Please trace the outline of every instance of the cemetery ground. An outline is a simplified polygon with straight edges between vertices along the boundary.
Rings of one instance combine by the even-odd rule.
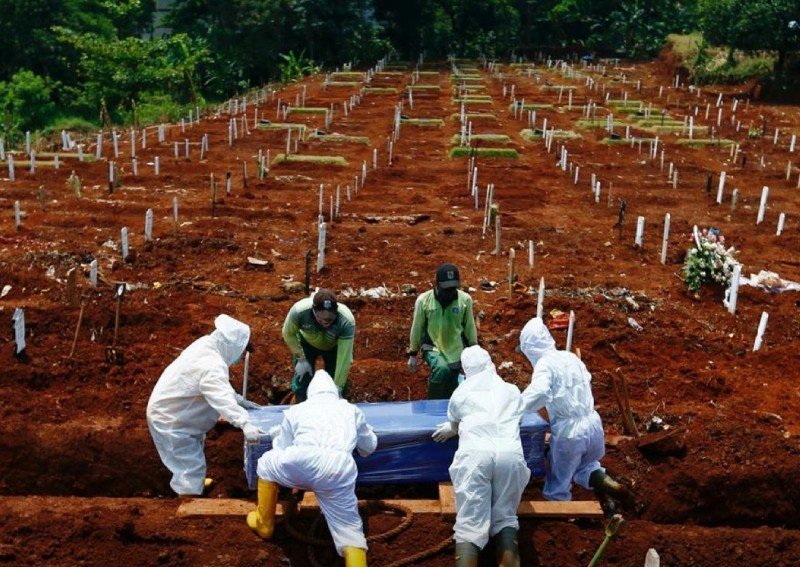
[[[357,318],[351,401],[421,400],[426,393],[425,371],[408,374],[405,356],[414,298],[429,287],[437,265],[454,261],[474,299],[480,337],[506,380],[527,387],[532,369],[515,350],[522,325],[536,313],[539,280],[545,278],[545,321],[575,311],[574,343],[593,376],[593,394],[607,434],[606,468],[634,488],[638,505],[602,560],[609,565],[642,566],[647,548],[656,548],[664,565],[797,565],[800,561],[800,471],[799,294],[741,287],[735,316],[722,305],[723,290],[709,286],[691,294],[682,281],[683,258],[692,244],[692,227],[718,227],[739,253],[743,276],[769,269],[787,280],[800,281],[800,152],[790,152],[791,135],[800,133],[799,108],[740,100],[734,113],[734,89],[691,91],[655,64],[597,70],[576,66],[573,74],[540,62],[534,67],[462,68],[460,77],[441,67],[416,76],[410,68],[389,68],[376,74],[362,100],[345,115],[342,103],[361,92],[363,77],[324,86],[322,76],[286,87],[258,103],[260,118],[309,127],[297,155],[340,156],[347,163],[277,163],[259,180],[256,157],[286,153],[286,130],[255,127],[255,101],[211,113],[197,124],[169,126],[163,144],[150,129],[145,149],[137,132],[137,176],[132,171],[130,136],[122,131],[116,160],[107,134],[100,161],[40,158],[32,174],[23,150],[17,152],[16,180],[0,180],[0,288],[11,286],[0,301],[0,315],[8,326],[15,308],[25,309],[26,357],[14,357],[13,332],[3,335],[0,377],[0,562],[23,564],[307,565],[306,548],[279,526],[273,542],[261,542],[239,517],[178,519],[177,505],[145,424],[145,406],[160,372],[189,344],[212,328],[214,315],[225,312],[250,324],[256,350],[251,360],[248,397],[262,404],[278,404],[289,394],[290,358],[279,332],[288,309],[302,295],[307,253],[311,251],[311,286],[333,287]],[[603,521],[528,519],[521,521],[520,544],[524,565],[570,566],[586,564],[603,538]],[[205,441],[209,475],[217,480],[208,498],[250,498],[242,471],[242,432],[220,422]],[[441,542],[451,534],[452,519],[420,515],[395,539],[370,545],[370,565],[386,565]],[[460,133],[458,84],[477,85],[464,110],[473,117],[472,133],[506,135],[473,139],[472,147],[516,149],[517,158],[477,157],[478,208],[471,193],[467,157],[449,157],[454,137]],[[661,452],[649,451],[626,430],[614,384],[626,379],[633,419],[642,435],[652,415],[683,436]],[[646,130],[629,109],[651,105],[657,123],[664,108],[676,123],[691,114],[694,124],[740,146],[686,144],[688,129]],[[294,107],[304,92],[308,108],[335,108],[328,131],[357,139],[312,138],[311,130],[325,127],[326,114],[290,112],[277,118],[278,99]],[[363,498],[433,497],[436,487],[399,485],[359,490]],[[493,184],[501,225],[500,254],[495,254],[495,227],[482,234],[487,184]],[[324,268],[316,272],[320,183],[327,234]],[[570,139],[524,139],[519,132],[544,121]],[[367,534],[398,523],[392,515],[371,513]],[[762,311],[770,313],[762,348],[751,351]],[[109,195],[107,159],[117,162],[121,185]],[[115,343],[115,281],[129,284],[119,304],[119,328]],[[666,213],[672,218],[665,264],[660,261],[663,224]],[[400,101],[405,119],[389,154],[388,143]],[[770,187],[764,222],[755,224],[763,186]],[[452,565],[451,548],[419,564]],[[635,138],[607,141],[607,113],[614,113],[615,134]],[[119,230],[129,228],[129,255],[122,261]],[[633,245],[638,216],[646,218],[643,244]],[[146,210],[153,210],[152,242],[143,239]],[[66,181],[73,169],[83,184],[80,199]],[[541,498],[541,480],[533,480],[525,497]],[[516,252],[514,287],[508,281],[510,249]],[[90,260],[98,261],[98,286],[88,281]],[[622,198],[628,206],[621,230],[615,227]],[[68,289],[69,269],[77,268],[77,294]],[[531,107],[518,114],[510,109],[513,96]],[[594,119],[582,115],[588,100],[598,103]],[[241,389],[242,366],[232,367],[232,383]],[[727,174],[720,205],[716,193],[722,171]],[[209,149],[200,160],[200,138],[208,133]],[[592,173],[601,184],[598,200],[589,185]],[[782,235],[775,236],[779,213],[787,215]],[[566,330],[553,331],[559,347],[564,349]],[[228,144],[234,109],[238,137]],[[212,217],[211,173],[218,183]],[[558,163],[562,142],[568,152],[563,170]],[[19,229],[12,215],[15,200],[20,202]],[[750,124],[766,132],[748,139]],[[329,218],[338,185],[340,206]],[[86,141],[85,153],[94,156],[94,139]],[[528,264],[529,242],[534,244],[534,266]],[[226,173],[231,171],[231,195],[225,192]],[[406,88],[415,81],[412,108]],[[593,497],[576,486],[575,498]],[[323,564],[334,557],[322,549]]]

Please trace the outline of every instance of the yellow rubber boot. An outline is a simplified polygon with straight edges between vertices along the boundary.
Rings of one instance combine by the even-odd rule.
[[[346,567],[367,567],[366,554],[366,549],[354,547],[344,547],[344,558]]]
[[[270,539],[274,531],[275,517],[277,505],[278,492],[279,484],[259,478],[257,497],[258,501],[256,510],[249,512],[247,516],[247,522],[248,526],[264,539]]]

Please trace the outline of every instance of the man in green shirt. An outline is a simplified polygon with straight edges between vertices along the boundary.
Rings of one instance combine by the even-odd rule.
[[[448,399],[458,385],[458,376],[462,373],[460,358],[463,348],[477,344],[477,332],[474,320],[472,299],[467,293],[460,290],[460,277],[458,269],[452,264],[443,264],[437,270],[433,289],[421,294],[416,300],[410,338],[408,365],[411,372],[415,372],[417,367],[417,355],[420,348],[431,373],[428,380],[428,399]]]
[[[329,289],[320,289],[310,298],[303,299],[294,304],[287,315],[283,328],[283,338],[292,353],[292,358],[295,369],[291,387],[298,403],[306,400],[306,391],[312,378],[317,357],[322,356],[325,369],[333,378],[343,397],[348,392],[348,377],[353,358],[353,346],[355,330],[355,321],[353,315],[347,306],[338,303],[334,292]]]

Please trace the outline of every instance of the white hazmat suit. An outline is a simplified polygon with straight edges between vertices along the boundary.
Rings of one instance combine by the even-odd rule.
[[[574,354],[556,349],[554,340],[540,318],[533,318],[524,327],[520,336],[520,348],[534,367],[532,381],[522,394],[526,411],[537,411],[545,407],[549,416],[551,432],[548,466],[543,495],[550,500],[571,500],[571,481],[589,489],[589,477],[596,470],[604,471],[599,461],[604,455],[604,432],[599,414],[595,411],[591,385],[591,376],[583,362]]]
[[[466,379],[452,394],[448,407],[448,418],[459,436],[459,445],[449,471],[455,492],[457,513],[454,529],[456,543],[471,543],[482,549],[491,537],[508,527],[518,530],[517,512],[521,497],[530,477],[530,471],[525,462],[520,436],[520,423],[524,410],[520,391],[515,385],[507,383],[497,374],[489,353],[478,345],[463,349],[461,360]]]
[[[206,468],[203,449],[206,432],[212,428],[220,416],[236,427],[244,429],[247,436],[257,435],[258,429],[251,424],[247,412],[240,405],[243,401],[235,393],[229,381],[229,367],[239,359],[247,346],[250,338],[250,327],[226,315],[219,315],[215,321],[215,330],[209,335],[202,337],[191,344],[164,370],[149,399],[146,415],[149,428],[162,462],[173,474],[170,486],[179,495],[199,495],[203,492]]]
[[[355,491],[357,469],[352,453],[356,447],[362,456],[370,455],[377,447],[377,438],[360,409],[339,397],[339,391],[333,380],[325,370],[315,372],[307,391],[307,400],[286,410],[279,432],[273,438],[273,449],[265,453],[258,461],[257,472],[260,478],[284,486],[313,491],[326,520],[337,551],[342,556],[346,547],[367,549]]]

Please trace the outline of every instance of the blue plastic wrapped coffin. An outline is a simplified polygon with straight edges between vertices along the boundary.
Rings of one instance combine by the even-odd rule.
[[[450,480],[448,471],[458,444],[458,437],[441,444],[432,441],[431,436],[439,423],[445,422],[448,400],[424,400],[408,402],[393,402],[357,404],[374,430],[378,438],[378,449],[366,459],[355,454],[355,459],[359,470],[358,485],[410,483],[445,482]],[[521,425],[521,439],[526,460],[533,476],[544,476],[544,439],[548,424],[537,414],[526,414]],[[267,435],[260,443],[244,444],[244,467],[250,489],[255,489],[257,482],[256,468],[258,459],[271,448],[271,440]],[[266,430],[281,423],[284,411],[290,406],[268,406],[261,409],[248,411],[252,422]]]

